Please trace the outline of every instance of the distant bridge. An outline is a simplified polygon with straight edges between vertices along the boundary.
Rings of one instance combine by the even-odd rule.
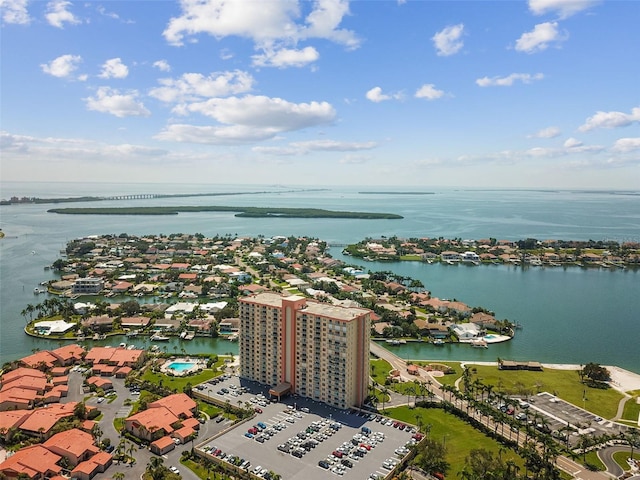
[[[103,200],[125,200],[146,199],[151,199],[167,197],[171,195],[155,194],[130,194],[128,195],[120,195],[104,197],[99,197]]]

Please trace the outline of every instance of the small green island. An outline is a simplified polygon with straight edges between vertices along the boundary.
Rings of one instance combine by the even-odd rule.
[[[213,212],[236,212],[235,217],[266,218],[270,217],[287,218],[332,218],[355,219],[403,219],[401,215],[387,213],[365,212],[335,211],[311,208],[249,207],[227,206],[164,206],[162,207],[126,207],[84,208],[62,208],[48,209],[49,213],[84,215],[176,215],[180,213]]]

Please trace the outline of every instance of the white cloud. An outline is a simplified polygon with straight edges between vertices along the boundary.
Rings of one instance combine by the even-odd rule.
[[[541,80],[545,77],[542,73],[533,74],[517,73],[513,73],[505,77],[491,77],[493,78],[486,77],[480,78],[476,80],[476,84],[481,87],[498,86],[512,86],[517,80],[528,85],[534,81]]]
[[[302,129],[307,127],[332,123],[336,112],[328,102],[292,103],[282,99],[263,96],[256,96],[248,95],[244,97],[213,98],[204,102],[194,103],[188,106],[188,111],[202,114],[215,119],[221,123],[228,124],[236,124],[258,128],[272,129],[279,132]]]
[[[415,94],[415,98],[424,98],[428,100],[434,100],[443,97],[445,93],[444,91],[436,89],[433,84],[425,84],[418,89]]]
[[[560,18],[564,19],[589,8],[598,3],[599,3],[599,0],[529,0],[529,10],[535,15],[542,15],[551,12],[557,12]]]
[[[284,156],[304,155],[316,151],[346,152],[368,150],[378,147],[376,142],[343,142],[332,140],[310,140],[312,141],[294,142],[286,146],[257,146],[252,148],[253,152],[264,154]]]
[[[286,68],[287,67],[301,67],[318,60],[319,54],[315,48],[309,46],[299,50],[283,48],[279,50],[265,50],[265,53],[253,56],[253,66]]]
[[[82,62],[82,56],[67,54],[56,58],[47,64],[41,64],[41,67],[44,72],[55,77],[62,78],[68,78],[78,68],[78,64]]]
[[[540,130],[534,134],[529,136],[529,138],[554,138],[560,135],[561,133],[560,129],[557,127],[548,127],[541,130]]]
[[[71,2],[64,0],[55,0],[48,3],[45,17],[50,25],[59,28],[64,28],[64,23],[73,25],[81,23],[67,8],[71,6]]]
[[[100,87],[97,91],[95,97],[89,97],[84,99],[89,110],[96,111],[103,113],[108,113],[120,118],[134,116],[149,116],[150,113],[138,99],[139,96],[137,91],[133,91],[122,95],[118,90],[107,87]]]
[[[525,33],[516,41],[515,49],[518,51],[530,54],[542,51],[548,48],[551,43],[559,43],[567,39],[567,35],[561,35],[558,29],[558,22],[546,22],[535,26],[533,31]]]
[[[461,39],[464,32],[464,24],[458,24],[456,25],[448,26],[441,31],[436,33],[432,38],[438,56],[449,56],[457,53],[462,49],[464,44]]]
[[[391,99],[392,98],[388,95],[382,94],[382,90],[381,87],[375,87],[366,92],[366,98],[371,101],[376,103]]]
[[[306,25],[301,28],[297,36],[302,39],[313,38],[320,38],[327,39],[346,46],[351,49],[359,47],[360,41],[355,34],[351,31],[338,28],[344,16],[349,14],[349,0],[316,0],[313,4],[315,8],[306,18]]]
[[[193,36],[204,33],[218,38],[228,36],[238,36],[252,39],[259,48],[270,47],[276,42],[282,42],[292,44],[299,40],[313,38],[327,39],[351,48],[357,48],[360,42],[353,32],[337,28],[344,16],[348,14],[348,2],[344,0],[316,0],[313,4],[303,2],[302,6],[313,5],[313,9],[302,23],[298,23],[301,16],[301,6],[297,0],[280,0],[276,2],[260,2],[260,8],[255,8],[255,4],[241,0],[180,0],[181,15],[170,20],[163,34],[168,43],[175,45],[183,45],[185,36]]]
[[[400,100],[403,98],[403,94],[400,92],[391,93],[387,94],[382,93],[381,87],[374,87],[365,93],[365,97],[369,100],[375,103],[379,103],[380,102],[394,99],[396,100]]]
[[[328,140],[316,140],[301,142],[293,142],[291,145],[306,152],[311,151],[356,151],[373,149],[377,146],[377,142],[342,142],[326,139]]]
[[[107,79],[112,78],[116,78],[120,79],[128,77],[128,67],[124,64],[122,62],[120,58],[114,58],[106,61],[102,66],[102,70],[99,76],[101,78]]]
[[[155,137],[158,139],[175,141],[214,144],[234,144],[247,143],[269,139],[283,132],[293,131],[315,126],[330,124],[335,119],[335,110],[328,102],[292,103],[282,99],[248,95],[244,97],[214,98],[205,101],[184,106],[184,111],[203,114],[225,125],[221,126],[197,126],[182,124],[171,125]]]
[[[0,10],[2,13],[2,21],[7,24],[15,24],[26,25],[30,23],[31,19],[28,13],[27,6],[27,0],[0,0]]]
[[[563,146],[566,148],[574,148],[582,146],[583,144],[582,142],[574,138],[569,138],[564,142]]]
[[[166,72],[170,72],[171,68],[169,64],[166,60],[162,59],[157,61],[153,63],[153,66],[161,71]]]
[[[211,73],[208,77],[198,73],[186,73],[176,79],[160,79],[159,83],[163,86],[152,89],[149,93],[151,96],[167,103],[193,101],[205,98],[220,97],[249,92],[253,87],[254,78],[248,73],[240,70],[235,71]]]
[[[616,111],[608,112],[599,111],[594,115],[588,118],[583,125],[579,127],[579,131],[586,132],[598,128],[615,128],[627,126],[640,121],[640,107],[636,107],[632,109],[631,114]]]
[[[612,148],[613,151],[625,153],[633,151],[640,150],[640,137],[636,137],[634,138],[621,138],[616,141]]]

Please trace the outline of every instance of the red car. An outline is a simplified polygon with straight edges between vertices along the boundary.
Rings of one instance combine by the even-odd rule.
[[[337,451],[333,451],[332,454],[336,457],[341,459],[343,457],[343,453],[336,450]]]
[[[264,412],[263,411],[261,408],[257,407],[255,407],[254,410],[255,412],[260,414]]]

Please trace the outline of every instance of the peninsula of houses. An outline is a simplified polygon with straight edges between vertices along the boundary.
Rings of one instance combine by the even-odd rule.
[[[430,263],[439,262],[451,265],[465,264],[469,265],[492,264],[499,264],[540,267],[565,267],[574,266],[596,268],[640,268],[640,242],[592,241],[539,240],[530,238],[518,241],[508,240],[499,240],[494,238],[473,240],[435,238],[420,238],[404,239],[396,237],[384,237],[379,239],[368,238],[346,247],[344,253],[367,260],[384,261],[397,261],[401,260],[420,261]]]
[[[269,291],[301,296],[340,306],[360,306],[372,310],[372,338],[396,343],[412,340],[441,344],[445,342],[466,342],[486,346],[481,340],[492,342],[509,340],[513,334],[513,324],[506,320],[499,320],[486,308],[433,297],[420,281],[386,272],[367,272],[330,257],[327,242],[307,237],[236,238],[228,236],[207,238],[201,235],[133,236],[123,234],[80,238],[69,242],[63,256],[51,266],[60,278],[41,284],[36,291],[49,293],[43,302],[27,306],[22,313],[27,321],[26,333],[54,339],[82,340],[113,335],[150,335],[154,339],[165,339],[175,335],[187,340],[199,336],[221,336],[236,340],[238,331],[238,299],[246,295]]]

